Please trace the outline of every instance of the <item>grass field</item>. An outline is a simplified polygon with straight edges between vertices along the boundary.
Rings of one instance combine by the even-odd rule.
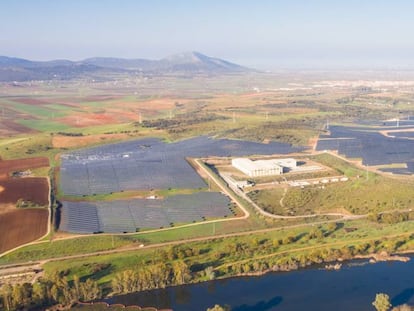
[[[70,127],[69,126],[55,121],[47,120],[20,120],[19,123],[28,127],[36,130],[42,132],[53,132],[64,131],[70,129]]]
[[[375,213],[382,212],[389,210],[407,210],[414,207],[414,197],[412,193],[413,181],[407,180],[400,180],[364,171],[330,154],[322,154],[314,157],[314,160],[331,167],[339,174],[348,177],[349,181],[334,183],[313,185],[304,187],[288,187],[285,189],[277,186],[273,189],[257,190],[250,193],[250,197],[260,206],[266,210],[276,214],[287,215],[304,215],[317,213],[336,212],[342,212],[362,215],[375,212]]]
[[[61,108],[58,110],[54,109],[56,108],[51,107],[45,108],[44,106],[25,104],[14,101],[6,101],[2,100],[2,103],[7,104],[17,110],[17,111],[25,113],[30,115],[33,116],[45,119],[48,119],[56,117],[60,117],[64,116],[66,111],[70,111],[69,107],[59,106],[57,106]],[[52,109],[47,109],[50,108]]]

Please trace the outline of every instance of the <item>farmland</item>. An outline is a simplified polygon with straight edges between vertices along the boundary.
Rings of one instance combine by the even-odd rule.
[[[29,177],[27,178],[11,178],[3,180],[0,179],[0,186],[3,190],[1,192],[0,204],[9,205],[9,204],[15,206],[18,201],[21,200],[28,203],[43,207],[48,206],[49,200],[49,187],[48,182],[46,178],[38,177]],[[2,208],[0,208],[1,213]]]
[[[94,276],[106,290],[114,275],[144,262],[149,264],[162,253],[195,239],[191,244],[196,250],[200,245],[207,253],[196,255],[191,273],[204,280],[203,272],[194,270],[205,263],[212,264],[217,271],[227,276],[227,266],[253,263],[248,251],[245,256],[221,258],[218,250],[224,253],[232,242],[240,243],[239,252],[246,243],[254,244],[269,258],[261,241],[284,259],[290,260],[285,253],[298,247],[298,255],[310,256],[312,250],[325,247],[328,242],[345,251],[348,244],[358,247],[367,241],[372,244],[371,251],[406,249],[411,247],[413,197],[412,192],[412,121],[409,116],[414,114],[414,110],[408,102],[414,100],[410,84],[384,82],[375,85],[371,77],[361,80],[359,76],[340,81],[330,77],[253,74],[247,76],[214,77],[200,76],[189,78],[167,76],[146,78],[117,76],[115,81],[65,81],[21,83],[0,87],[0,149],[2,176],[0,198],[4,199],[11,182],[42,180],[50,173],[53,193],[61,205],[55,203],[58,230],[51,233],[49,239],[26,246],[1,258],[0,263],[12,263],[74,255],[86,257],[46,265],[47,274],[57,271],[67,273],[70,281],[76,273],[83,278]],[[247,200],[232,193],[228,197],[218,191],[231,191],[219,175],[221,164],[239,156],[251,156],[255,158],[296,156],[300,161],[323,166],[323,170],[254,180],[267,186],[252,189],[250,199],[263,209],[282,217],[272,218],[259,213]],[[335,178],[348,177],[348,182],[297,188],[287,186],[301,179]],[[82,263],[115,261],[114,268],[94,275]],[[391,248],[393,242],[375,243],[382,235],[395,235],[408,241],[402,248]],[[27,163],[24,167],[12,169],[11,163],[25,163],[19,159],[31,156],[44,159],[42,164]],[[13,197],[3,214],[27,212],[33,209],[16,209]],[[12,172],[30,170],[33,175],[11,179]],[[42,219],[38,220],[39,232],[31,241],[45,233]],[[316,213],[313,218],[282,218],[287,216],[304,216]],[[246,179],[228,168],[236,180]],[[399,128],[392,119],[399,116]],[[339,215],[319,215],[332,212]],[[40,214],[47,210],[35,209]]]
[[[27,158],[11,160],[0,160],[0,252],[2,252],[35,240],[46,234],[48,228],[49,214],[49,183],[47,177],[31,177],[33,170],[49,167],[49,159],[44,157],[35,157],[33,158]]]
[[[13,248],[38,239],[47,233],[49,217],[48,209],[34,208],[11,210],[0,215],[0,226],[1,230],[0,239],[0,253]]]
[[[30,177],[32,174],[30,169],[35,169],[47,167],[49,166],[49,159],[44,157],[36,157],[34,158],[26,158],[14,160],[0,160],[0,213],[7,210],[14,208],[19,200],[24,206],[31,205],[44,207],[49,205],[49,185],[47,179],[43,177]]]
[[[1,160],[0,158],[0,175],[2,175],[10,173],[14,171],[23,171],[29,169],[33,169],[38,168],[45,167],[49,166],[49,159],[44,157],[36,157],[34,158],[22,158],[15,160]]]

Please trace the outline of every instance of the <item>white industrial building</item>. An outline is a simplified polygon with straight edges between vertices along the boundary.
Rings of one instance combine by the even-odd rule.
[[[296,167],[296,160],[291,158],[282,159],[260,160],[253,161],[247,158],[236,158],[232,160],[232,166],[239,170],[250,177],[267,176],[275,175],[279,175],[283,174],[285,168],[290,169]]]

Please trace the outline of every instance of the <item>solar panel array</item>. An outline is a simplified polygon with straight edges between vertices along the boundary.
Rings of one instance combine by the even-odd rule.
[[[317,150],[335,150],[349,158],[363,158],[363,165],[380,165],[396,163],[407,163],[407,169],[385,169],[385,171],[391,171],[395,173],[408,174],[414,173],[414,168],[411,164],[414,160],[414,140],[401,137],[387,137],[379,133],[380,130],[388,130],[396,128],[381,128],[371,129],[354,127],[330,126],[331,135],[321,135],[317,145]]]
[[[284,154],[298,151],[303,148],[294,148],[287,144],[275,143],[264,144],[244,141],[223,139],[214,139],[202,136],[173,143],[165,143],[157,139],[147,139],[131,141],[91,148],[69,153],[62,155],[61,174],[60,178],[62,192],[68,195],[91,195],[139,189],[145,190],[152,189],[183,188],[197,189],[206,186],[203,181],[185,159],[187,157],[224,156],[239,156],[257,154]]]
[[[401,137],[414,138],[414,131],[410,132],[395,132],[389,134],[396,137]]]
[[[123,200],[90,203],[88,202],[62,202],[62,220],[60,229],[64,231],[79,233],[110,232],[116,233],[129,232],[133,232],[142,229],[168,227],[180,223],[187,223],[195,221],[200,221],[210,218],[219,218],[233,215],[229,207],[230,200],[221,193],[211,192],[199,192],[188,195],[178,195],[169,197],[164,200],[143,199]]]
[[[82,233],[92,233],[100,231],[100,226],[97,208],[94,204],[84,202],[81,204],[77,202],[64,202],[62,209],[60,229],[64,231]]]

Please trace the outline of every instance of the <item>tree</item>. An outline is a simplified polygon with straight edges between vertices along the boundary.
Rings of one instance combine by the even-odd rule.
[[[205,271],[206,277],[210,280],[214,280],[216,276],[214,269],[212,266],[208,266],[204,271]]]
[[[377,296],[372,304],[376,309],[378,311],[385,311],[389,310],[392,306],[390,302],[390,299],[388,295],[383,293],[379,293],[375,295]]]
[[[21,306],[23,306],[24,294],[23,295],[22,285],[18,284],[16,284],[13,286],[12,295],[14,303],[14,307]]]
[[[45,282],[41,282],[39,281],[34,284],[33,285],[32,299],[36,305],[42,305],[47,303],[49,299],[47,292],[47,285]]]
[[[4,305],[5,310],[12,310],[14,306],[13,305],[13,297],[12,299],[13,293],[13,287],[9,284],[7,284],[3,286],[1,290],[1,294],[3,302],[3,307]]]
[[[208,310],[206,311],[228,311],[231,310],[227,307],[223,307],[219,305],[216,304],[214,307],[206,309]]]
[[[112,279],[111,286],[112,284],[112,291],[115,293],[124,293],[124,285],[123,274],[121,273],[117,273]]]
[[[327,230],[332,233],[332,232],[336,231],[336,230],[338,226],[338,224],[334,222],[330,223],[327,225]]]
[[[184,261],[180,260],[179,261],[175,261],[172,266],[172,269],[174,284],[180,285],[185,283],[191,276],[189,267],[187,265]]]
[[[82,293],[83,291],[83,299],[86,301],[94,300],[100,298],[101,296],[101,292],[97,282],[94,280],[88,278],[86,281],[80,284],[81,290]]]
[[[76,275],[74,275],[73,280],[73,294],[75,301],[79,301],[80,297],[80,278]]]

